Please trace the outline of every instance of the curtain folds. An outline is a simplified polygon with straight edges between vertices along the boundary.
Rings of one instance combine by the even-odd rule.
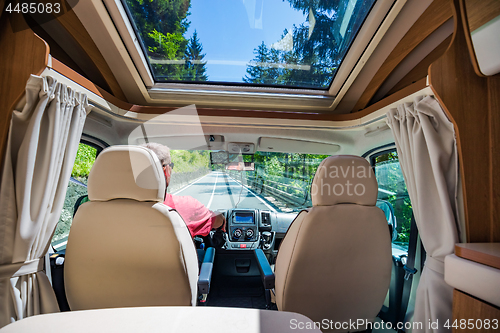
[[[31,75],[26,87],[25,103],[21,111],[13,111],[2,174],[0,193],[0,327],[29,316],[60,311],[49,280],[43,271],[43,257],[46,253],[64,203],[66,191],[87,114],[90,110],[86,95],[78,92],[50,77],[40,77]]]
[[[418,287],[413,322],[422,322],[423,330],[414,329],[413,332],[438,332],[449,331],[442,326],[452,315],[452,288],[444,282],[444,257],[454,252],[454,244],[459,242],[458,203],[458,177],[459,173],[457,148],[454,128],[437,101],[431,96],[421,96],[415,98],[413,103],[405,103],[387,112],[387,122],[393,132],[401,167],[408,190],[421,239],[427,254],[426,262]],[[435,323],[439,321],[438,328],[429,328],[429,322]]]

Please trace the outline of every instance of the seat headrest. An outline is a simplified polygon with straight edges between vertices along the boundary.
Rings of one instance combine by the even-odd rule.
[[[370,206],[375,206],[378,192],[378,185],[373,171],[369,163],[363,158],[358,156],[344,155],[338,155],[329,157],[322,161],[317,170],[311,186],[311,196],[313,206],[328,206],[338,204],[356,204]]]
[[[88,196],[91,201],[106,201],[114,199],[133,199],[139,201],[146,201],[163,202],[165,194],[166,182],[162,167],[158,158],[155,153],[146,148],[138,146],[114,146],[104,149],[98,156],[90,172],[88,182]]]

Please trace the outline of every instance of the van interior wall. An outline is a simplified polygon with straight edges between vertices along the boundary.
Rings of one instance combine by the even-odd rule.
[[[49,47],[45,42],[32,32],[20,14],[14,15],[8,13],[4,13],[0,17],[0,124],[0,165],[3,165],[6,145],[12,112],[16,104],[24,94],[26,84],[31,74],[39,75],[46,68],[49,54]],[[0,7],[3,11],[3,2]]]
[[[474,71],[472,43],[466,39],[471,37],[467,28],[467,17],[465,11],[464,0],[453,0],[453,4],[455,19],[455,30],[452,42],[446,53],[429,67],[429,83],[436,96],[455,125],[457,137],[464,193],[467,241],[472,243],[477,242],[500,242],[500,224],[497,217],[500,212],[500,177],[498,173],[500,166],[500,158],[498,154],[500,143],[500,74],[488,77],[481,77]]]

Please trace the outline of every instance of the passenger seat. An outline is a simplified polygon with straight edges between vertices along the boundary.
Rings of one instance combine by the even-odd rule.
[[[293,222],[281,244],[275,266],[275,279],[276,301],[279,310],[300,313],[321,324],[325,319],[334,326],[322,327],[322,331],[354,331],[350,325],[346,330],[341,328],[342,323],[355,322],[359,319],[373,321],[381,309],[390,283],[391,271],[391,241],[384,213],[376,205],[378,188],[375,176],[368,162],[361,157],[344,155],[330,157],[324,160],[318,168],[312,184],[311,193],[313,207],[308,211],[301,212]],[[364,330],[364,327],[356,327],[356,330]]]

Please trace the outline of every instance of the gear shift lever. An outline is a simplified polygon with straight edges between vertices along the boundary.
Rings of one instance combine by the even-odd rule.
[[[262,236],[264,241],[264,248],[267,249],[270,247],[271,243],[271,239],[272,235],[271,232],[265,231],[266,232],[262,232]]]

